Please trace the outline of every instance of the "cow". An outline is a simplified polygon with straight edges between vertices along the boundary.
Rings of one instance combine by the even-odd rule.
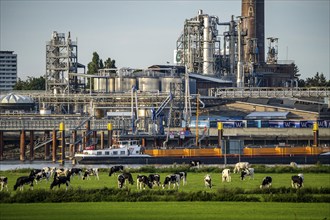
[[[120,165],[118,166],[114,166],[110,168],[109,176],[112,176],[110,175],[117,173],[115,172],[123,171],[124,170],[124,166]]]
[[[204,181],[205,187],[213,188],[212,187],[212,180],[210,175],[208,174],[204,177]]]
[[[254,179],[254,168],[248,168],[241,171],[241,180],[242,180],[246,179],[244,178],[248,176],[251,178],[249,179]]]
[[[147,176],[143,175],[137,175],[137,189],[143,189],[141,188],[145,189],[146,185],[147,186],[151,189],[153,185],[152,182],[150,182],[149,178]]]
[[[296,162],[290,162],[290,166],[293,168],[298,168],[298,166]]]
[[[272,177],[268,176],[266,176],[263,180],[260,186],[260,189],[267,188],[271,187],[272,183]]]
[[[169,189],[170,189],[170,185],[173,184],[173,187],[174,189],[176,185],[178,190],[179,189],[180,181],[181,178],[179,174],[171,174],[166,176],[162,186],[163,188],[164,189],[167,184]]]
[[[191,167],[197,167],[198,169],[201,163],[201,161],[197,160],[192,160],[192,162],[191,160],[189,164],[191,169]]]
[[[46,172],[42,169],[43,170],[35,169],[33,171],[32,169],[29,176],[35,177],[34,178],[34,179],[37,185],[39,180],[40,182],[42,179],[46,179],[48,182],[51,175],[51,173],[50,172]]]
[[[181,180],[182,180],[182,184],[185,185],[187,184],[187,173],[185,172],[179,172],[174,174],[178,174],[179,175]]]
[[[14,190],[17,190],[18,186],[21,192],[22,191],[23,191],[25,183],[26,184],[30,184],[30,189],[33,190],[33,186],[34,178],[33,176],[21,176],[23,177],[18,177],[16,181],[16,184],[14,186]]]
[[[50,188],[52,191],[53,187],[58,186],[59,189],[61,184],[65,184],[66,186],[66,190],[67,190],[69,186],[70,188],[70,179],[71,173],[69,172],[68,171],[67,176],[58,176],[57,173],[55,173],[53,182],[51,183]]]
[[[90,168],[86,170],[83,176],[83,180],[88,179],[90,179],[89,176],[95,176],[96,179],[99,180],[98,168]]]
[[[160,186],[161,185],[160,180],[160,175],[158,174],[149,174],[148,178],[150,182],[154,185]]]
[[[303,184],[304,178],[303,174],[297,174],[299,175],[295,175],[291,177],[291,183],[292,187],[297,189],[303,187]]]
[[[230,169],[224,169],[222,172],[222,182],[226,182],[224,181],[228,182],[231,182],[231,176]]]
[[[0,183],[1,187],[0,191],[3,191],[4,188],[6,188],[8,192],[8,178],[4,176],[1,176],[0,179]]]
[[[55,168],[54,175],[55,177],[55,175],[60,176],[67,176],[69,171],[69,169],[67,168]]]
[[[119,175],[118,175],[117,179],[118,183],[118,188],[122,188],[124,185],[127,179],[129,183],[129,184],[133,185],[134,183],[131,173],[124,172],[126,173],[123,173]]]
[[[240,171],[240,170],[249,168],[249,162],[239,162],[237,163],[236,163],[234,168],[233,173],[239,173]]]
[[[82,172],[83,172],[81,168],[72,168],[68,171],[70,171],[72,177],[72,179],[74,175],[78,175],[81,179],[82,177]]]

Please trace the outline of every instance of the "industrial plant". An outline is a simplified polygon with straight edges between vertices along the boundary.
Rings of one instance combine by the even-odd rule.
[[[330,88],[298,88],[298,75],[296,71],[294,61],[278,61],[278,45],[281,41],[275,36],[265,36],[265,17],[264,0],[242,0],[241,15],[222,20],[216,15],[210,15],[201,9],[197,12],[195,17],[184,19],[173,53],[174,65],[152,64],[144,69],[134,68],[104,68],[93,74],[86,74],[86,65],[79,63],[78,42],[72,39],[72,33],[53,32],[45,47],[46,55],[45,73],[46,87],[44,91],[9,91],[1,92],[0,103],[0,159],[18,158],[22,161],[40,158],[56,162],[74,158],[74,153],[90,148],[99,149],[112,146],[117,140],[138,139],[150,154],[154,156],[166,154],[160,150],[187,149],[203,149],[209,152],[212,148],[214,156],[220,157],[225,154],[244,156],[283,155],[316,155],[330,150]],[[187,153],[183,151],[168,151],[172,157],[207,156],[203,152]],[[223,33],[219,31],[222,26],[226,27]]]

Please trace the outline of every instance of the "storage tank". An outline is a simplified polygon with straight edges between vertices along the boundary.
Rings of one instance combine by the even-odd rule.
[[[108,88],[109,88],[108,92],[115,92],[115,78],[111,77],[113,78],[108,78]]]
[[[108,92],[109,90],[107,84],[107,79],[105,78],[94,78],[94,91],[97,92]]]
[[[126,92],[131,91],[131,90],[133,86],[136,86],[136,78],[132,77],[116,77],[115,80],[115,92]]]
[[[169,93],[171,88],[171,83],[173,84],[177,84],[182,83],[182,81],[181,77],[164,77],[160,79],[161,83],[161,90],[162,92],[166,92]]]
[[[138,80],[138,87],[140,91],[160,91],[160,87],[159,78],[157,77],[140,77]]]

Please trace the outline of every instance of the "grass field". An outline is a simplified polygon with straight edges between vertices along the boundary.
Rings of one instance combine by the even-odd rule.
[[[215,191],[218,189],[226,188],[230,189],[233,188],[254,189],[258,188],[265,176],[271,176],[273,179],[272,188],[285,187],[291,187],[291,177],[294,173],[256,173],[253,181],[248,179],[241,181],[238,174],[232,174],[232,183],[221,182],[221,173],[210,173],[214,186],[212,189],[206,189],[203,180],[206,173],[198,173],[188,172],[187,179],[188,184],[184,186],[180,185],[180,191],[187,192],[205,190]],[[96,180],[94,176],[91,176],[90,180],[82,180],[76,176],[70,179],[72,188],[93,189],[108,187],[117,187],[117,176],[113,176],[109,177],[107,172],[100,172],[100,180]],[[304,187],[311,187],[315,188],[324,187],[330,187],[330,174],[326,173],[304,173]],[[8,176],[8,183],[9,191],[13,191],[13,187],[18,177],[23,176],[29,176],[28,172],[23,173],[19,172],[1,171],[0,176]],[[43,180],[39,183],[34,185],[34,189],[49,189],[51,183],[51,179],[49,182]],[[134,182],[138,174],[144,174],[149,175],[146,173],[132,173]],[[168,173],[160,173],[161,177],[162,182]],[[135,185],[129,187],[133,190],[137,190]],[[25,185],[25,189],[29,188]]]
[[[250,202],[246,203],[242,202],[140,202],[136,203],[120,202],[102,202],[98,203],[43,203],[21,204],[0,204],[0,220],[9,220],[13,219],[18,220],[56,220],[60,219],[63,220],[68,219],[72,220],[77,219],[82,220],[99,219],[110,219],[121,220],[126,219],[135,220],[158,219],[156,220],[168,219],[193,220],[198,219],[213,220],[218,219],[235,220],[239,219],[254,220],[313,220],[323,220],[330,219],[330,204],[322,203],[259,203]]]

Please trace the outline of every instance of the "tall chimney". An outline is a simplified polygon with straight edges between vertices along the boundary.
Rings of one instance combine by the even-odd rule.
[[[265,35],[264,16],[264,0],[256,0],[256,32],[257,44],[259,52],[259,63],[265,63]]]
[[[264,53],[264,0],[242,0],[242,9],[241,14],[244,19],[243,25],[243,29],[248,31],[245,37],[246,41],[244,48],[244,61],[246,62],[251,61],[256,63],[258,62],[263,63],[265,62]],[[252,42],[257,38],[258,56],[255,58],[258,60],[251,60],[251,54],[255,54],[255,51],[251,51],[252,49]]]

